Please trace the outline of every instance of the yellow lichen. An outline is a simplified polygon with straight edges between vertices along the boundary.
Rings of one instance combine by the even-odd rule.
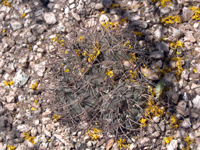
[[[161,23],[163,23],[165,25],[170,24],[174,24],[176,22],[177,23],[181,23],[181,19],[180,16],[177,15],[173,16],[171,15],[165,18],[162,18],[161,16]]]

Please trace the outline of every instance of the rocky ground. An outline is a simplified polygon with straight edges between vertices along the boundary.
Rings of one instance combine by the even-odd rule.
[[[110,149],[115,150],[120,149],[120,145],[124,149],[166,149],[170,150],[183,149],[200,149],[200,120],[199,116],[200,104],[200,98],[199,94],[200,82],[199,78],[200,70],[200,63],[199,59],[200,49],[200,39],[199,24],[200,10],[189,7],[192,6],[199,7],[200,1],[196,0],[178,0],[159,2],[153,4],[150,0],[141,1],[113,0],[94,1],[90,0],[31,0],[0,0],[0,40],[0,102],[0,150],[11,149],[21,150],[36,149],[56,149],[60,150],[77,149],[85,149],[89,150],[96,149]],[[174,84],[173,88],[167,92],[169,100],[173,105],[168,106],[166,112],[171,112],[163,117],[154,116],[145,128],[142,128],[140,133],[131,136],[124,142],[114,135],[98,133],[99,137],[95,140],[91,140],[91,134],[85,134],[87,127],[87,123],[80,124],[80,130],[74,131],[71,126],[64,125],[60,122],[56,120],[60,116],[54,116],[48,100],[41,97],[46,91],[41,85],[49,82],[42,80],[48,76],[47,60],[55,55],[59,46],[51,40],[55,38],[55,34],[64,33],[68,34],[75,23],[86,22],[87,26],[93,26],[95,23],[95,19],[99,17],[100,22],[116,21],[119,16],[128,17],[128,22],[144,31],[147,35],[144,41],[139,41],[139,44],[145,47],[145,41],[150,42],[154,41],[156,46],[151,51],[150,57],[154,59],[159,68],[162,68],[164,55],[169,58],[175,55],[177,59],[170,62],[170,68],[180,70],[180,78],[176,78],[174,73],[167,72],[164,77],[165,84]],[[178,15],[181,17],[181,22],[171,17],[160,22],[163,16]],[[175,125],[179,126],[174,128]]]

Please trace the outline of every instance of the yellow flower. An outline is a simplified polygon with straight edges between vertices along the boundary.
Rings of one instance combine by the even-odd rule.
[[[85,37],[84,36],[80,36],[79,39],[79,41],[83,41]]]
[[[147,119],[143,119],[143,117],[140,121],[140,123],[143,125],[140,125],[141,128],[148,125],[146,123],[147,121]]]
[[[15,150],[17,148],[15,147],[8,145],[7,146],[8,150]]]
[[[53,117],[52,117],[54,120],[54,122],[58,122],[56,121],[62,117],[61,115],[55,115],[57,114],[53,115]]]
[[[125,144],[124,146],[125,140],[124,138],[122,141],[121,137],[119,141],[115,141],[117,142],[119,147],[120,147],[121,150],[123,146],[125,148],[126,148]]]
[[[36,109],[32,107],[31,106],[31,110],[36,111]]]
[[[93,128],[93,131],[94,133],[98,133],[102,132],[102,131],[96,128]]]
[[[37,104],[38,101],[36,99],[33,101]]]
[[[4,83],[7,87],[9,85],[12,86],[13,85],[13,81],[7,82],[8,81],[4,81]]]
[[[2,33],[5,33],[6,31],[7,30],[3,30]]]
[[[24,18],[26,15],[26,13],[23,13],[21,16],[21,18]]]
[[[75,51],[78,57],[80,57],[80,53],[81,55],[80,50],[75,49]]]
[[[7,7],[12,7],[12,5],[8,2],[6,1],[8,0],[3,0],[1,4],[2,5],[9,6]]]
[[[95,140],[99,138],[100,136],[96,134],[92,134],[92,139],[90,140]]]
[[[37,137],[30,137],[30,131],[26,133],[23,133],[23,135],[25,135],[26,140],[30,141],[33,145],[35,144],[34,139]]]
[[[67,72],[65,73],[69,72],[69,69],[65,69],[64,72]]]
[[[192,139],[187,135],[185,139],[183,140],[186,142],[187,146],[188,146],[194,142],[194,139]]]
[[[194,73],[197,73],[196,69],[193,69]]]
[[[165,137],[164,140],[166,144],[169,144],[173,138],[174,137]]]
[[[106,73],[106,75],[108,75],[111,79],[114,75],[113,71],[112,71],[108,69]]]
[[[37,90],[38,88],[37,89],[38,85],[38,82],[35,82],[35,84],[32,84],[31,87],[33,90]]]

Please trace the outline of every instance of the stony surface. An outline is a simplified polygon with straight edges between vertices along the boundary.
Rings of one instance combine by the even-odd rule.
[[[74,131],[73,127],[68,125],[64,125],[60,122],[53,119],[54,112],[49,108],[51,100],[43,99],[42,95],[46,93],[42,85],[47,85],[52,88],[56,88],[44,79],[52,69],[47,64],[46,60],[52,57],[64,57],[59,52],[63,50],[51,39],[60,34],[65,34],[65,38],[70,38],[70,30],[75,28],[76,23],[83,25],[82,23],[86,23],[85,27],[94,27],[97,23],[97,17],[100,23],[105,23],[111,21],[118,21],[122,18],[128,17],[128,23],[123,26],[131,31],[140,31],[145,34],[145,38],[139,37],[138,43],[141,47],[139,53],[145,53],[150,58],[155,61],[154,67],[148,68],[140,67],[142,77],[147,77],[144,82],[156,86],[157,81],[164,77],[165,85],[170,89],[166,92],[168,99],[165,103],[166,111],[163,117],[154,116],[152,119],[148,118],[148,126],[133,134],[129,134],[130,139],[126,139],[125,145],[129,145],[129,149],[161,149],[173,150],[185,148],[186,144],[185,139],[187,135],[195,141],[188,146],[192,149],[200,149],[200,119],[199,115],[200,105],[200,79],[199,81],[200,70],[199,53],[200,55],[199,25],[199,21],[190,18],[195,14],[188,6],[190,1],[184,0],[178,0],[177,4],[167,5],[164,9],[159,2],[155,4],[146,0],[141,3],[140,1],[116,0],[89,1],[85,0],[51,0],[47,1],[39,0],[30,1],[14,0],[8,0],[13,7],[8,7],[5,3],[1,3],[0,8],[0,80],[0,93],[1,97],[0,102],[0,150],[10,149],[7,146],[14,146],[17,150],[34,149],[48,150],[53,149],[79,149],[96,150],[105,149],[118,150],[119,148],[117,141],[121,138],[109,133],[102,133],[97,140],[91,140],[91,136],[85,134],[88,128],[88,122],[81,122],[78,127],[78,131]],[[166,17],[173,14],[180,15],[182,20],[180,24],[176,23],[171,25],[162,25],[159,21],[162,15]],[[179,46],[176,51],[170,47],[170,41],[184,41],[184,47]],[[167,68],[168,63],[172,71],[170,72],[163,69],[164,75],[160,75],[158,69]],[[185,58],[178,62],[174,60],[166,61],[176,56]],[[164,137],[174,137],[169,144],[165,144]],[[128,60],[124,62],[124,66],[128,68],[134,66]],[[177,75],[177,67],[181,71],[181,66],[183,70],[178,78]],[[170,119],[171,115],[176,115],[176,121]],[[110,138],[112,142],[110,146],[106,145]],[[194,1],[195,6],[199,6],[199,1]],[[34,138],[35,143],[31,142],[30,137]],[[178,123],[178,128],[171,127]],[[159,99],[161,106],[163,100]],[[150,48],[146,46],[153,44]],[[4,83],[8,81],[8,86]],[[111,4],[120,4],[115,6]]]

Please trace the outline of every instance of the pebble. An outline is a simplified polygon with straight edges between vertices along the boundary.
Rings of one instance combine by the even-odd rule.
[[[162,120],[159,124],[159,126],[162,132],[163,131],[164,132],[166,128],[166,124],[165,120]]]
[[[38,64],[35,64],[34,67],[34,69],[38,76],[42,77],[44,74],[46,67],[45,68],[46,62],[47,61],[44,61]]]
[[[189,107],[188,109],[187,107],[187,103],[184,101],[180,101],[176,107],[176,111],[185,117],[188,117],[186,116],[190,115]]]
[[[190,20],[194,13],[191,9],[187,7],[183,7],[182,10],[182,12],[181,21],[186,22]]]
[[[151,53],[150,58],[159,59],[165,58],[164,57],[164,52],[162,51],[155,51]]]
[[[191,125],[190,118],[185,118],[183,122],[180,123],[180,126],[184,128],[189,128]]]
[[[177,150],[178,146],[178,140],[173,139],[167,146],[167,150]]]
[[[199,95],[195,95],[197,96],[192,100],[193,106],[195,108],[199,109],[200,111],[200,96]]]
[[[103,4],[108,8],[110,8],[112,4],[112,1],[110,0],[103,0]]]
[[[15,103],[8,103],[10,104],[6,104],[5,107],[7,109],[10,111],[12,111],[17,108],[17,104]]]
[[[13,79],[14,85],[20,87],[24,86],[27,82],[29,78],[29,76],[20,69],[15,75]]]
[[[166,86],[170,86],[174,84],[173,83],[177,82],[177,80],[174,74],[170,73],[166,73],[164,76],[164,84],[165,82]]]
[[[57,21],[54,13],[52,12],[48,12],[50,13],[44,13],[44,18],[47,24],[55,24]]]
[[[152,135],[152,137],[156,138],[160,136],[160,131],[156,131],[150,135]]]
[[[15,21],[11,21],[11,26],[13,30],[14,31],[18,30],[22,28],[22,26],[21,22]]]
[[[99,2],[101,3],[97,3],[95,6],[95,9],[98,10],[102,10],[104,8],[103,3]]]

